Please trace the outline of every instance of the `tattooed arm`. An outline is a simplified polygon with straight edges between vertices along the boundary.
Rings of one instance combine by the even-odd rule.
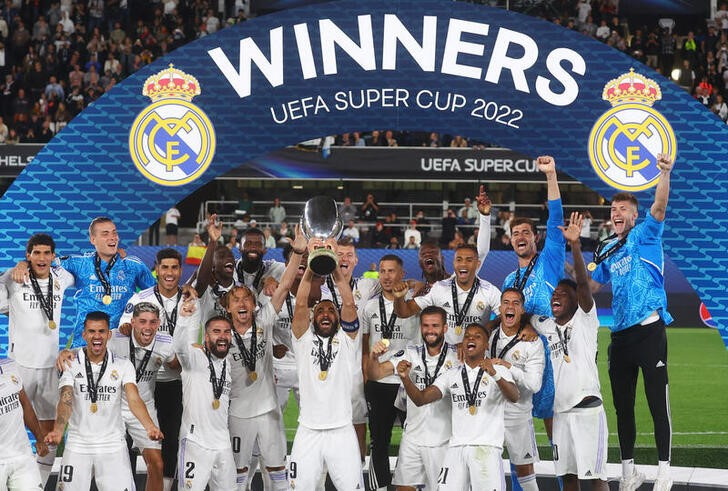
[[[59,401],[57,407],[57,412],[53,430],[48,433],[45,438],[45,442],[48,444],[53,444],[57,445],[61,442],[65,428],[71,416],[73,407],[73,386],[68,385],[61,388]]]

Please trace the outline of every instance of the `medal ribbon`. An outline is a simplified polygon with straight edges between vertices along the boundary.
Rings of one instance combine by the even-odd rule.
[[[522,327],[519,327],[518,331],[514,336],[502,349],[498,355],[497,358],[503,359],[505,355],[513,346],[519,342],[518,335],[522,332]],[[496,351],[500,333],[502,328],[498,328],[495,332],[493,338],[490,348],[490,358],[496,358]]]
[[[218,379],[216,376],[214,366],[212,361],[211,356],[206,346],[205,348],[205,353],[207,357],[208,361],[208,366],[210,373],[210,381],[212,386],[213,392],[213,396],[215,400],[219,400],[222,394],[226,375],[226,365],[227,359],[224,359],[220,378]]]
[[[475,388],[471,394],[470,387],[466,365],[463,365],[461,371],[466,400],[468,406],[473,407],[476,405],[477,399],[477,389],[483,376],[484,372],[483,368],[479,368],[473,387]]]
[[[48,282],[47,297],[43,296],[41,289],[36,277],[31,268],[29,268],[29,276],[32,288],[36,297],[37,298],[42,309],[49,321],[53,321],[54,300],[53,297],[53,276],[49,272]]]
[[[593,262],[597,265],[604,261],[608,258],[613,255],[626,244],[627,239],[628,235],[620,239],[613,247],[609,248],[606,252],[602,253],[602,251],[608,244],[608,243],[618,236],[614,234],[600,242],[594,254],[594,258]]]
[[[87,348],[84,348],[84,355],[85,367],[88,389],[89,395],[92,403],[96,403],[98,398],[98,383],[104,374],[107,367],[108,359],[108,351],[106,351],[97,379],[94,382],[91,363],[88,357]]]
[[[429,375],[426,360],[426,356],[427,346],[423,344],[422,357],[422,363],[424,368],[425,376],[424,375],[425,382],[425,386],[430,386],[436,379],[438,375],[440,370],[443,365],[447,355],[448,344],[445,342],[442,347],[436,366],[435,370],[432,376]]]
[[[397,319],[397,315],[393,311],[389,320],[387,322],[385,305],[383,293],[379,295],[379,306],[382,336],[383,339],[391,339],[394,330],[394,326]]]
[[[564,356],[569,357],[568,348],[568,343],[570,339],[571,326],[566,326],[564,329],[563,334],[559,327],[556,323],[554,323],[556,331],[563,349]]]
[[[334,304],[338,311],[340,311],[341,307],[338,300],[336,288],[335,284],[331,275],[326,277],[326,283],[332,295],[332,300]],[[357,280],[352,277],[349,283],[350,287],[353,291],[357,284]]]
[[[166,309],[164,300],[159,291],[158,285],[155,285],[154,289],[154,293],[157,300],[160,305],[165,318],[165,327],[169,334],[173,335],[176,328],[176,324],[178,316],[178,308],[182,295],[182,289],[178,287],[177,300],[176,298],[175,306],[172,312],[168,313]]]
[[[118,254],[114,255],[107,265],[105,269],[105,273],[102,273],[101,266],[101,259],[97,252],[95,253],[94,260],[95,273],[100,282],[101,282],[104,289],[104,294],[110,296],[111,292],[110,276],[109,275],[111,270],[115,264],[118,258]]]
[[[145,354],[138,368],[136,362],[136,357],[135,348],[133,342],[133,331],[129,337],[129,347],[130,355],[129,353],[130,360],[132,364],[135,368],[136,378],[136,382],[139,382],[147,366],[151,356],[153,350],[154,342],[153,343],[151,349],[141,348],[145,350]]]
[[[240,334],[234,329],[233,330],[234,337],[243,359],[243,366],[249,370],[247,371],[254,372],[256,369],[257,347],[257,329],[255,319],[253,319],[252,326],[250,351],[244,346],[244,341]]]
[[[291,298],[292,293],[291,295],[290,291],[288,295],[286,298],[286,304],[290,320],[291,319],[292,321],[293,315],[293,308]]]
[[[456,326],[461,326],[469,309],[479,284],[478,279],[476,278],[468,294],[462,310],[459,310],[457,289],[455,277],[453,278],[451,284],[451,288],[453,304],[453,308],[456,320]]]
[[[535,266],[537,260],[540,254],[536,253],[529,263],[525,271],[522,280],[520,274],[520,267],[516,271],[515,279],[513,287],[521,291],[522,292]]]
[[[327,372],[329,368],[331,362],[332,352],[332,337],[334,336],[329,336],[328,339],[326,353],[324,353],[323,346],[323,341],[317,334],[316,336],[319,341],[318,352],[318,356],[320,368],[321,372]]]

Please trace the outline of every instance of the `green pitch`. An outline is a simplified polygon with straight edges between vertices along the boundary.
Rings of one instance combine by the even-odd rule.
[[[670,391],[673,433],[673,447],[672,464],[678,466],[728,468],[728,353],[717,331],[712,329],[668,328],[668,347]],[[637,391],[636,413],[637,423],[636,461],[641,464],[656,464],[657,460],[652,429],[652,424],[640,375]],[[603,395],[609,423],[610,439],[609,462],[619,462],[619,450],[616,429],[616,422],[607,370],[607,348],[609,344],[609,331],[605,328],[600,330],[598,362]],[[284,415],[289,446],[295,433],[298,410],[292,397]],[[536,421],[536,429],[542,458],[550,460],[551,454],[542,422]],[[391,454],[396,455],[402,429],[395,427],[393,434]]]

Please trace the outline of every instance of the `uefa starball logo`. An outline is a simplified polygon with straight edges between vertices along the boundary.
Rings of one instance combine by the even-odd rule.
[[[193,181],[201,176],[211,163],[215,152],[216,142],[214,127],[205,113],[190,101],[201,93],[199,83],[194,77],[171,66],[145,80],[142,94],[151,98],[152,103],[139,114],[132,125],[129,137],[129,149],[131,157],[137,168],[146,178],[158,184],[166,186],[179,186]]]
[[[676,152],[676,140],[674,132],[667,120],[651,106],[662,98],[660,87],[656,82],[630,70],[630,72],[622,75],[606,84],[603,91],[602,99],[608,101],[613,107],[598,119],[591,131],[589,138],[589,158],[594,169],[603,181],[617,189],[633,192],[641,191],[655,186],[659,179],[660,172],[657,166],[657,155],[661,153],[668,154],[674,160]]]

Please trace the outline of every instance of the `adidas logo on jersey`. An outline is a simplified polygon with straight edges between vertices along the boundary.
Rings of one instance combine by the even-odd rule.
[[[592,475],[592,474],[590,470],[589,470],[585,473],[585,477],[593,476]]]
[[[524,455],[524,459],[527,459],[532,458],[531,454],[528,452]]]
[[[422,371],[422,370],[419,365],[418,365],[414,367],[414,371]]]
[[[456,383],[452,384],[450,387],[451,389],[455,389],[459,388],[458,384]]]
[[[84,377],[82,373],[78,372],[75,377],[75,378],[79,378],[83,379]]]
[[[96,275],[92,273],[89,277],[89,281],[90,280],[96,281],[97,279]]]
[[[451,306],[449,302],[447,301],[441,306],[444,308],[450,308]]]
[[[371,317],[373,319],[377,319],[380,317],[375,313],[373,313]]]

